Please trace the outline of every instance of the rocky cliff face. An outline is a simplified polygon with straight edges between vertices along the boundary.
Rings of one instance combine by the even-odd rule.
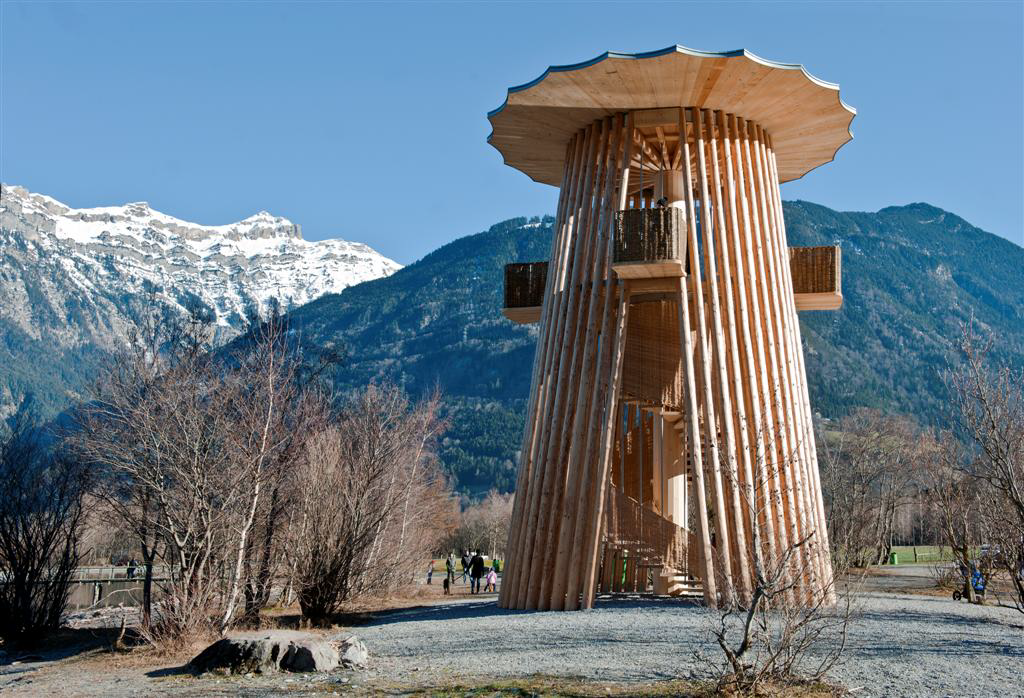
[[[205,226],[178,219],[141,204],[75,210],[45,195],[32,193],[20,187],[3,185],[0,194],[0,362],[0,417],[9,412],[25,393],[32,392],[44,403],[59,403],[60,387],[49,378],[78,363],[116,348],[143,308],[154,301],[179,314],[194,308],[206,311],[213,318],[222,341],[239,331],[250,313],[265,310],[272,301],[290,308],[361,282],[391,274],[401,266],[362,244],[341,240],[303,241],[299,225],[263,211],[233,225]],[[80,381],[70,380],[72,390]]]

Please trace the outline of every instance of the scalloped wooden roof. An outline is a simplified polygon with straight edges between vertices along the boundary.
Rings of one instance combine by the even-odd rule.
[[[816,79],[800,65],[771,62],[744,50],[720,53],[696,51],[678,45],[657,51],[633,54],[608,52],[582,63],[550,67],[534,81],[509,89],[505,104],[488,114],[493,130],[487,141],[502,154],[505,163],[546,184],[560,186],[566,146],[572,134],[595,119],[623,111],[664,107],[699,107],[724,111],[758,122],[773,138],[781,182],[796,180],[814,168],[833,160],[839,148],[853,138],[849,128],[857,111],[840,100],[839,86]]]

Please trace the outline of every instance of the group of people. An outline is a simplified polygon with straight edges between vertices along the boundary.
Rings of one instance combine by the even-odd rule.
[[[451,586],[456,582],[456,565],[461,562],[461,580],[464,585],[469,580],[472,594],[477,594],[483,592],[493,592],[497,590],[498,575],[500,571],[500,560],[494,559],[489,567],[480,552],[471,553],[467,549],[462,556],[461,561],[457,560],[454,552],[449,553],[446,562],[446,576],[443,583],[445,595],[451,594]],[[428,570],[427,583],[431,583],[433,570],[433,560]]]

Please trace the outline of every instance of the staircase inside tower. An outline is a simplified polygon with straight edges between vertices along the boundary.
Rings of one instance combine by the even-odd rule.
[[[697,542],[692,533],[690,470],[683,435],[675,428],[679,415],[670,386],[644,396],[641,383],[633,382],[617,413],[607,504],[605,509],[601,555],[596,587],[600,594],[654,594],[697,598],[702,595],[697,558]],[[635,378],[644,375],[643,369],[638,367],[637,344],[633,353],[627,352],[627,366],[633,365]],[[668,361],[659,363],[665,370],[672,362],[668,356]]]

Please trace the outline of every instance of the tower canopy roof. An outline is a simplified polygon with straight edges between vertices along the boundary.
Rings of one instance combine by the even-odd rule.
[[[676,45],[657,51],[633,54],[608,52],[578,64],[550,67],[534,81],[509,89],[505,103],[488,115],[493,130],[487,141],[501,153],[505,162],[538,182],[560,185],[566,146],[573,133],[593,120],[619,112],[661,107],[697,107],[724,111],[759,123],[772,137],[781,182],[797,179],[813,169],[834,159],[836,151],[852,138],[849,128],[856,111],[841,101],[838,86],[815,78],[799,64],[786,64],[765,60],[745,50],[718,53],[698,51]]]

